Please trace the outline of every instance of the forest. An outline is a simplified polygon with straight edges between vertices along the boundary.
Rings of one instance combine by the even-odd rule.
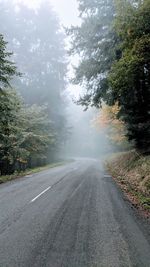
[[[119,134],[134,148],[141,154],[150,154],[150,0],[137,1],[131,0],[78,0],[81,23],[79,26],[73,26],[63,31],[58,18],[47,1],[43,1],[38,10],[30,9],[21,2],[16,5],[9,1],[0,1],[0,131],[0,165],[1,175],[11,174],[16,171],[20,171],[37,166],[45,165],[58,159],[60,150],[64,147],[71,133],[66,113],[67,99],[66,95],[67,79],[68,53],[72,56],[79,55],[79,64],[75,68],[75,74],[71,82],[84,88],[84,92],[77,101],[78,105],[84,106],[85,110],[92,106],[103,110],[103,118],[108,125],[111,120],[119,129]],[[66,34],[71,42],[71,47],[68,52],[65,44]]]
[[[72,27],[66,32],[72,37],[72,46],[70,50],[70,54],[78,54],[80,57],[80,63],[75,69],[75,76],[72,81],[76,84],[80,84],[86,90],[77,103],[83,105],[86,109],[90,106],[94,106],[100,108],[104,106],[104,102],[108,106],[112,107],[112,110],[104,108],[106,112],[109,110],[109,120],[114,114],[110,114],[114,107],[119,110],[114,117],[124,124],[124,134],[132,147],[142,154],[150,154],[150,0],[137,1],[119,0],[114,1],[110,0],[106,1],[100,0],[79,0],[79,6],[80,15],[82,23],[80,27]]]
[[[150,0],[0,0],[0,267],[150,267]]]
[[[65,113],[66,100],[64,96],[66,84],[66,79],[67,61],[64,40],[64,34],[61,29],[58,18],[49,5],[47,1],[43,2],[38,10],[30,9],[22,3],[16,5],[9,1],[0,2],[0,11],[1,13],[0,20],[0,92],[0,165],[1,175],[10,174],[17,170],[18,171],[37,166],[44,165],[55,160],[58,156],[58,152],[65,143],[68,133],[68,128]]]

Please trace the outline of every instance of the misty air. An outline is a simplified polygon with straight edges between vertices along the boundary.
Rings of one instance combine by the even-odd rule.
[[[150,120],[150,0],[30,0],[0,0],[0,267],[150,267]]]

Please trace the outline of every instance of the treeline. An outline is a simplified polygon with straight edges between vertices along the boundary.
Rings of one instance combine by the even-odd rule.
[[[27,168],[43,165],[58,159],[59,153],[65,143],[69,133],[66,119],[65,108],[66,104],[64,94],[66,83],[66,73],[67,67],[66,54],[64,42],[64,35],[61,30],[57,17],[49,5],[48,1],[42,1],[42,4],[36,9],[32,9],[21,3],[13,5],[12,1],[0,2],[0,33],[1,31],[0,40],[0,175],[12,174],[16,171],[24,170]],[[10,54],[8,51],[14,51]]]
[[[29,168],[46,164],[48,161],[48,155],[50,147],[55,144],[55,139],[56,137],[53,128],[53,126],[48,117],[47,112],[47,106],[41,106],[33,105],[29,107],[23,104],[22,100],[14,89],[6,89],[0,92],[0,104],[1,102],[0,111],[1,116],[0,123],[0,165],[1,175],[12,174],[15,170],[20,171]]]
[[[110,0],[106,1],[100,0],[79,0],[79,9],[82,22],[81,26],[72,28],[68,30],[68,34],[72,37],[72,47],[70,51],[72,54],[77,53],[80,55],[81,59],[79,66],[75,69],[75,74],[74,83],[83,85],[87,91],[80,99],[78,103],[86,107],[91,106],[101,107],[104,101],[109,106],[118,105],[118,110],[117,117],[124,123],[126,135],[131,144],[142,153],[150,153],[150,0],[137,1],[130,0]]]

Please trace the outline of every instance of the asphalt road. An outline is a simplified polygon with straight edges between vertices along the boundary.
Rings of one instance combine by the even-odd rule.
[[[99,161],[90,159],[77,160],[67,165],[44,171],[40,173],[0,185],[0,267],[150,267],[150,247],[148,231],[148,224],[137,216],[136,213],[115,184],[111,177],[106,175]]]

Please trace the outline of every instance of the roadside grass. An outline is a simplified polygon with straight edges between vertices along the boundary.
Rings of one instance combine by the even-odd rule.
[[[37,167],[36,167],[32,169],[28,169],[24,171],[18,172],[16,172],[13,174],[12,175],[0,176],[0,184],[10,181],[11,181],[18,178],[22,178],[22,177],[30,175],[41,172],[42,171],[47,170],[51,168],[53,168],[64,165],[65,164],[70,161],[61,161],[63,162],[58,162],[46,165],[47,166]]]
[[[140,209],[142,209],[146,211],[150,214],[150,156],[145,156],[138,154],[135,150],[127,152],[119,153],[114,155],[107,161],[105,165],[107,170],[117,182],[123,190],[124,191],[126,192],[128,197],[133,204]]]

